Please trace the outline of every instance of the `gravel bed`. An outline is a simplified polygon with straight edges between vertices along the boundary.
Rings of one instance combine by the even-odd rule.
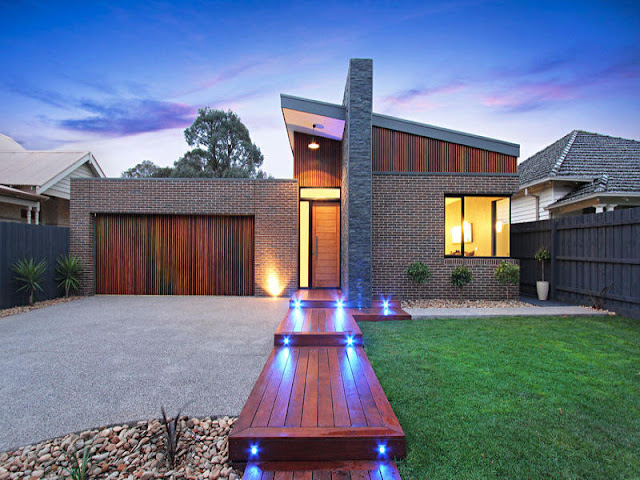
[[[99,428],[65,436],[0,454],[0,480],[19,479],[64,479],[69,478],[66,452],[78,452],[78,457],[82,457],[84,447],[88,447],[90,452],[89,469],[89,479],[118,479],[147,480],[164,478],[202,480],[239,480],[241,473],[233,469],[228,459],[228,434],[236,418],[225,417],[217,419],[183,417],[182,422],[183,427],[177,464],[175,470],[171,470],[165,457],[164,427],[159,420],[142,421],[134,424]]]
[[[401,303],[403,309],[410,308],[506,308],[532,307],[535,305],[517,300],[503,300],[499,301],[487,300],[462,300],[440,299],[420,299],[416,300],[403,300]]]
[[[85,297],[79,296],[71,296],[69,297],[64,297],[53,299],[37,302],[35,302],[33,306],[26,305],[24,306],[17,306],[0,310],[0,318],[6,317],[12,315],[26,312],[42,308],[72,301],[80,299]]]

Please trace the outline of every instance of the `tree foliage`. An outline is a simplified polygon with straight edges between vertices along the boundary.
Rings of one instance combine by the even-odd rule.
[[[126,178],[156,178],[163,177],[186,178],[265,178],[269,177],[261,168],[264,158],[259,148],[251,140],[248,129],[234,112],[207,108],[199,109],[198,114],[192,125],[184,131],[186,143],[192,148],[174,163],[174,167],[159,167],[147,160],[124,172],[122,176]]]

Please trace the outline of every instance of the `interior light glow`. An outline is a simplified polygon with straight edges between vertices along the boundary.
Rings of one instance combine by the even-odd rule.
[[[501,221],[497,221],[496,224],[496,231],[497,233],[501,233],[503,229],[503,222]]]
[[[467,242],[472,242],[472,224],[466,221],[464,222],[463,223],[463,227],[464,241]]]

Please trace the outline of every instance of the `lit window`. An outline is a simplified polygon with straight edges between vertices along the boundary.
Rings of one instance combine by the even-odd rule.
[[[451,256],[482,257],[508,257],[510,253],[510,198],[495,196],[446,196],[445,201],[445,255]]]

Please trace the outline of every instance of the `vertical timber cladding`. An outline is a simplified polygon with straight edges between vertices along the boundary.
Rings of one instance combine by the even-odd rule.
[[[342,174],[342,148],[341,141],[329,139],[323,137],[307,135],[299,132],[294,132],[294,177],[298,182],[300,187],[340,187]],[[320,145],[319,149],[313,150],[309,149],[308,145],[314,137],[319,146]]]
[[[372,152],[373,172],[435,172],[458,173],[517,173],[517,157],[495,152],[402,132],[379,127],[373,127]]]
[[[106,214],[96,216],[96,293],[107,294],[180,295],[254,295],[254,216],[194,215],[160,215]]]

